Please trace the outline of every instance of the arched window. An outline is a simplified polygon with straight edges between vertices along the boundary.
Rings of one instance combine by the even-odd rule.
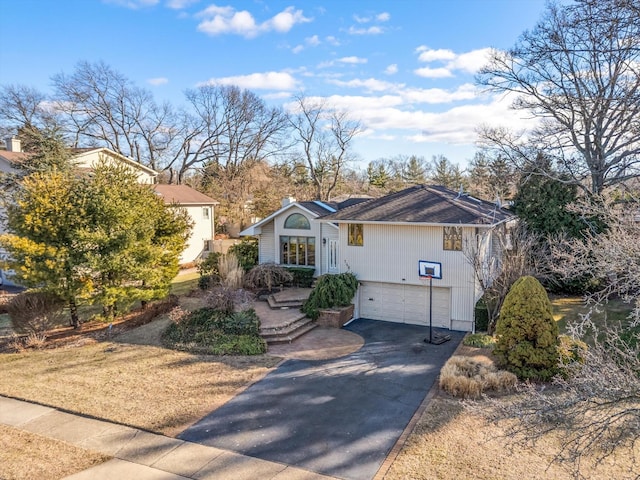
[[[299,229],[310,230],[310,223],[308,219],[303,215],[299,213],[295,213],[287,217],[284,224],[284,228],[293,229]]]

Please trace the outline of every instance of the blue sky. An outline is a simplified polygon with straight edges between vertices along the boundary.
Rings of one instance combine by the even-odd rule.
[[[489,96],[474,85],[474,74],[483,61],[489,48],[509,49],[524,30],[532,28],[545,8],[545,0],[399,0],[391,1],[307,0],[303,1],[115,0],[0,0],[0,84],[25,84],[50,92],[50,77],[58,72],[71,73],[78,61],[103,61],[153,93],[157,100],[167,100],[177,106],[184,103],[183,90],[207,83],[234,84],[252,90],[271,104],[287,107],[294,95],[303,93],[306,97],[328,97],[331,104],[361,121],[365,132],[355,142],[355,151],[364,163],[381,157],[416,154],[427,158],[440,153],[464,167],[475,151],[475,128],[482,124],[507,124],[512,127],[526,126],[526,118],[507,109],[511,99]]]

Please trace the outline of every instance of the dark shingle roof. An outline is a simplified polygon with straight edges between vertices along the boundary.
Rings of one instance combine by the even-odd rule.
[[[425,185],[418,185],[380,198],[368,200],[342,209],[336,212],[325,215],[321,219],[336,222],[344,221],[359,222],[410,223],[443,224],[482,225],[498,223],[509,219],[513,216],[510,212],[498,207],[493,203],[477,199],[445,188],[441,186]]]

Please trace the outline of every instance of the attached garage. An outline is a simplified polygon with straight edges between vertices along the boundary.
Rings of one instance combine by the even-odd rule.
[[[362,282],[360,289],[359,310],[359,317],[369,319],[421,325],[429,325],[429,285],[413,285],[373,282]],[[432,288],[433,295],[432,312],[432,323],[433,327],[451,328],[451,315],[450,310],[451,300],[449,288],[437,287]]]

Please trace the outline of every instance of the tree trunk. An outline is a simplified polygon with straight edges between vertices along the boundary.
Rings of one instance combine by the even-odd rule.
[[[69,301],[70,314],[71,320],[71,325],[74,329],[78,328],[80,324],[79,319],[77,308],[77,305],[74,298]]]

